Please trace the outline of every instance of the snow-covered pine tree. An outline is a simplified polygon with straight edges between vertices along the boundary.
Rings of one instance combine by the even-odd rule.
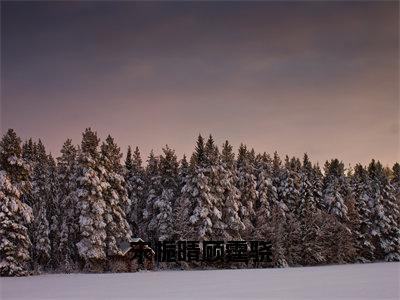
[[[257,189],[257,184],[256,179],[254,173],[254,166],[252,163],[252,154],[247,149],[245,145],[241,144],[239,148],[237,162],[237,178],[238,176],[237,185],[241,196],[240,201],[241,205],[240,210],[240,215],[241,219],[245,226],[242,236],[245,239],[251,239],[253,235],[254,231],[255,214],[254,207],[256,200],[258,196]]]
[[[20,190],[22,194],[26,194],[31,188],[30,181],[31,166],[22,158],[22,154],[21,139],[17,135],[13,129],[9,129],[6,133],[2,138],[0,146],[0,166],[2,170],[6,171],[8,177],[13,185],[16,184],[18,189]]]
[[[125,158],[123,173],[124,175],[125,181],[127,185],[127,189],[129,201],[129,206],[127,211],[126,212],[126,216],[127,214],[129,224],[132,230],[133,227],[137,228],[136,221],[136,216],[132,218],[135,219],[135,224],[131,224],[131,212],[132,208],[131,193],[131,189],[129,180],[130,174],[132,171],[133,165],[132,154],[132,150],[130,145],[129,144]],[[137,231],[137,230],[138,229],[134,230]],[[136,214],[136,210],[135,213]]]
[[[210,135],[207,141],[205,146],[206,166],[206,173],[205,173],[209,180],[209,185],[210,189],[211,197],[210,217],[212,225],[212,239],[216,240],[220,240],[226,238],[225,231],[227,226],[223,220],[223,211],[225,199],[225,191],[228,189],[225,185],[229,183],[224,179],[227,175],[222,165],[221,159],[218,147],[216,146],[212,136]]]
[[[271,209],[271,235],[269,238],[272,244],[272,262],[273,266],[278,267],[287,267],[288,265],[286,258],[285,243],[284,245],[285,238],[284,215],[283,217],[282,212],[279,208],[279,206],[274,205]]]
[[[261,240],[266,239],[269,235],[271,228],[271,203],[270,199],[276,191],[275,187],[273,186],[272,179],[272,161],[270,157],[265,152],[261,155],[257,155],[256,159],[256,163],[255,170],[257,182],[257,194],[258,196],[255,205],[255,233],[254,238],[261,239]]]
[[[35,146],[31,137],[30,139],[24,142],[22,146],[22,157],[27,164],[32,165],[34,161],[34,151]]]
[[[76,179],[75,177],[77,165],[77,150],[70,139],[67,139],[63,145],[61,151],[61,156],[57,157],[57,181],[58,185],[57,194],[58,202],[62,213],[60,223],[60,242],[57,248],[57,254],[59,261],[59,266],[63,271],[70,272],[77,268],[77,264],[79,256],[76,245],[78,241],[79,223],[79,216],[78,203],[76,202],[78,199],[75,194],[76,184]]]
[[[295,266],[300,264],[302,251],[301,242],[301,228],[298,221],[294,218],[292,214],[288,213],[284,215],[280,207],[278,206],[273,206],[271,216],[271,234],[269,239],[272,243],[272,264],[277,267]]]
[[[325,235],[327,252],[326,256],[330,262],[346,262],[353,261],[355,257],[354,236],[351,230],[352,225],[349,216],[349,206],[354,206],[352,202],[352,198],[350,186],[348,179],[345,174],[344,164],[337,159],[334,159],[325,163],[325,176],[323,180],[323,209],[334,217],[328,219],[334,222],[330,225],[329,232],[325,232]],[[352,207],[351,214],[356,212]]]
[[[229,170],[233,173],[236,167],[235,158],[235,154],[234,154],[232,145],[230,144],[228,140],[226,140],[222,147],[221,154],[221,160],[225,169]]]
[[[355,245],[357,253],[357,259],[361,261],[374,261],[374,248],[371,237],[372,227],[371,217],[372,217],[369,205],[374,200],[370,198],[372,194],[371,184],[367,170],[362,165],[358,164],[355,167],[351,182],[353,195],[355,202],[355,208],[357,212],[356,218],[351,218],[353,233],[355,236]]]
[[[392,174],[391,183],[395,189],[397,196],[400,192],[400,165],[399,163],[395,163],[393,166],[392,170]]]
[[[133,167],[132,150],[130,145],[129,144],[127,151],[127,153],[125,159],[125,172],[127,172],[133,168]]]
[[[325,163],[325,176],[323,186],[323,200],[324,206],[327,212],[334,215],[342,222],[348,221],[347,214],[346,197],[348,197],[350,193],[350,189],[346,178],[344,172],[344,164],[337,159],[334,159]]]
[[[47,211],[44,205],[40,204],[42,205],[38,205],[37,211],[34,215],[35,220],[34,229],[33,243],[34,249],[32,257],[34,259],[35,269],[39,271],[39,272],[43,270],[48,268],[48,264],[50,259],[51,246],[49,237],[50,227],[47,217]]]
[[[9,129],[0,142],[0,276],[20,276],[27,275],[29,271],[30,251],[31,244],[28,232],[28,227],[33,218],[32,210],[29,206],[21,201],[23,194],[30,190],[28,181],[30,169],[26,162],[22,159],[21,140],[12,129]]]
[[[303,162],[300,173],[300,184],[299,188],[300,203],[298,207],[297,214],[301,220],[308,211],[314,211],[317,207],[317,202],[315,198],[315,189],[313,179],[315,176],[313,167],[311,163],[307,154],[304,154]]]
[[[62,215],[63,213],[61,209],[60,199],[58,197],[58,191],[59,187],[57,173],[57,168],[56,161],[50,153],[47,159],[48,163],[47,178],[48,184],[49,200],[47,212],[48,212],[48,218],[50,230],[49,235],[51,249],[50,258],[50,267],[54,269],[58,268],[60,265],[60,259],[58,251],[58,246],[60,245],[61,235],[61,229]]]
[[[298,217],[296,214],[300,203],[300,174],[301,164],[299,160],[294,157],[290,159],[286,156],[284,165],[281,169],[280,174],[278,190],[278,197],[280,206],[279,209],[281,212],[281,217],[278,216],[278,220],[284,223],[283,227],[285,232],[283,236],[277,238],[282,240],[285,251],[284,259],[290,265],[297,265],[301,263],[302,251],[303,247],[302,240],[302,227]]]
[[[179,184],[179,192],[183,188],[187,181],[188,176],[190,171],[190,167],[185,154],[183,156],[180,162],[178,170]]]
[[[399,213],[399,208],[396,202],[395,193],[393,187],[390,183],[388,178],[381,164],[373,160],[368,167],[368,171],[371,181],[371,185],[373,194],[372,196],[373,200],[371,210],[372,208],[372,214],[373,230],[372,234],[374,237],[376,250],[376,258],[380,259],[384,259],[388,261],[400,261],[400,229],[397,220]]]
[[[182,188],[182,195],[185,199],[181,200],[191,203],[192,206],[190,210],[189,219],[189,230],[190,234],[189,238],[195,240],[209,240],[213,234],[213,225],[211,219],[211,214],[213,207],[213,197],[210,186],[210,179],[207,175],[207,162],[204,139],[199,134],[195,151],[191,158],[191,166],[186,185]]]
[[[158,241],[169,240],[173,237],[173,208],[175,204],[175,200],[178,196],[178,188],[179,184],[178,179],[178,165],[177,158],[174,151],[167,146],[163,150],[163,155],[160,156],[159,161],[159,173],[160,181],[156,180],[154,184],[160,184],[160,187],[154,187],[154,190],[161,192],[156,195],[149,204],[153,204],[147,209],[151,213],[152,217],[149,223],[149,228],[150,232],[154,233],[153,238]]]
[[[125,179],[127,184],[128,194],[131,203],[129,211],[127,215],[132,231],[135,236],[144,236],[144,229],[143,212],[146,206],[145,197],[145,179],[144,170],[142,166],[142,161],[140,152],[138,147],[135,148],[133,155],[130,147],[129,146],[125,162]]]
[[[106,255],[111,256],[121,254],[120,243],[131,239],[132,233],[125,213],[130,205],[125,180],[123,176],[123,168],[121,163],[122,153],[112,137],[108,135],[105,142],[101,146],[101,166],[104,177],[108,184],[108,188],[102,193],[106,206],[104,217],[106,226]]]
[[[256,162],[256,154],[254,148],[251,149],[251,150],[247,152],[248,154],[248,159],[251,166],[253,166],[253,170]]]
[[[294,158],[290,159],[286,155],[284,168],[282,170],[280,178],[280,184],[278,188],[278,196],[281,202],[283,202],[288,208],[290,213],[294,214],[297,212],[300,202],[300,194],[299,177],[300,163]]]
[[[235,166],[235,157],[232,147],[227,140],[222,147],[221,155],[220,174],[220,184],[222,188],[223,201],[222,216],[222,221],[225,226],[223,238],[225,240],[237,240],[241,239],[240,234],[245,230],[245,226],[241,220],[239,213],[240,205],[240,193],[237,187],[236,188],[237,176]]]
[[[392,173],[391,183],[394,189],[397,205],[399,208],[400,206],[400,164],[398,163],[393,164]],[[397,223],[400,224],[400,214],[399,214],[397,219]]]
[[[32,238],[33,247],[32,256],[34,263],[34,268],[40,270],[48,268],[51,254],[51,247],[49,235],[50,233],[50,226],[48,218],[49,214],[48,209],[52,200],[51,198],[49,166],[48,157],[46,153],[45,147],[40,139],[35,147],[33,165],[33,170],[31,180],[32,184],[31,197],[33,205],[32,207],[34,218]]]
[[[209,137],[206,142],[205,145],[204,149],[206,160],[209,166],[213,166],[217,165],[218,161],[220,155],[218,147],[216,146],[213,138],[212,135],[209,135]]]
[[[22,146],[22,158],[24,162],[25,162],[29,169],[29,174],[27,178],[27,182],[29,183],[29,188],[27,188],[25,193],[22,194],[21,201],[28,205],[32,210],[32,215],[33,213],[34,204],[34,200],[32,196],[32,177],[33,169],[36,160],[35,156],[36,148],[36,143],[33,142],[32,137],[30,139],[24,142]],[[31,222],[28,227],[28,233],[31,241],[33,244],[35,235],[34,228],[34,216]],[[30,247],[31,266],[30,267],[32,270],[34,262],[33,255],[34,247]]]
[[[284,202],[278,197],[278,190],[281,184],[280,182],[283,171],[282,163],[280,158],[277,152],[275,150],[272,162],[272,175],[271,173],[273,188],[270,193],[271,221],[271,233],[268,239],[272,242],[273,260],[273,265],[280,267],[284,267],[289,265],[286,259],[285,238],[286,240],[285,231],[286,215],[288,212],[288,208]]]
[[[190,167],[188,163],[185,154],[180,162],[178,171],[179,185],[179,196],[176,200],[173,208],[174,230],[174,240],[187,240],[191,235],[188,228],[190,228],[189,223],[189,216],[191,212],[191,204],[188,198],[183,195],[182,191],[189,179],[190,171]]]
[[[271,212],[270,217],[266,220],[268,224],[262,228],[262,238],[272,241],[273,251],[273,265],[280,267],[284,267],[290,265],[297,265],[303,263],[302,257],[304,248],[302,236],[302,225],[293,211],[289,211],[288,204],[288,199],[294,198],[294,203],[298,203],[298,185],[300,164],[298,160],[288,161],[284,167],[276,151],[272,160],[264,154],[260,157],[262,162],[262,168],[267,175],[257,177],[262,178],[267,178],[266,185],[267,197],[269,201],[269,209]],[[291,185],[291,193],[283,193],[282,187],[286,187]],[[262,186],[258,185],[259,191],[262,191]],[[292,180],[292,185],[288,184]]]
[[[313,166],[313,171],[309,179],[313,188],[314,192],[314,198],[318,208],[321,209],[324,207],[323,202],[323,180],[324,176],[323,175],[320,167],[318,163],[314,165]]]
[[[154,155],[153,150],[151,150],[148,158],[146,170],[146,205],[145,209],[143,211],[143,239],[151,241],[156,241],[156,228],[152,228],[152,225],[150,225],[155,217],[154,213],[153,206],[162,192],[161,179],[159,167],[159,158]]]
[[[78,155],[76,173],[76,189],[73,193],[75,198],[72,202],[77,204],[79,219],[79,232],[77,245],[78,253],[86,270],[98,271],[103,269],[103,263],[106,257],[106,225],[104,221],[104,215],[106,211],[106,204],[104,199],[104,195],[110,186],[104,179],[104,170],[100,167],[99,140],[96,133],[88,127],[83,134],[80,151]]]
[[[7,174],[4,170],[0,170],[0,276],[20,276],[27,275],[29,268],[28,263],[30,259],[30,255],[29,251],[31,244],[29,237],[27,225],[30,223],[33,217],[31,208],[20,200],[21,192],[11,182]]]
[[[300,256],[302,265],[313,265],[324,262],[325,258],[323,252],[323,247],[324,232],[320,229],[324,228],[321,224],[323,212],[318,207],[315,196],[319,196],[318,190],[316,193],[315,180],[316,174],[307,154],[304,154],[303,162],[299,172],[300,188],[299,192],[300,200],[296,216],[301,227],[301,251]]]
[[[283,177],[284,169],[280,158],[277,152],[275,150],[272,163],[272,181],[274,189],[273,188],[270,197],[270,206],[273,207],[277,207],[276,214],[280,214],[284,217],[289,210],[287,206],[279,196],[278,192],[280,188],[281,184],[281,178]]]

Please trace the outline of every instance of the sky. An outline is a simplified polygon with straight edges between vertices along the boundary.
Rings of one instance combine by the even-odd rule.
[[[236,147],[242,142],[257,151],[302,156],[306,151],[314,162],[323,162],[328,159],[339,158],[347,164],[368,163],[373,157],[389,165],[399,160],[399,5],[398,1],[356,2],[316,2],[78,2],[13,2],[1,1],[1,133],[13,127],[22,138],[40,138],[54,155],[58,155],[64,141],[71,137],[76,144],[80,143],[82,131],[88,126],[95,130],[103,140],[110,133],[125,152],[128,145],[138,146],[145,158],[152,148],[158,154],[166,143],[176,150],[178,156],[192,153],[198,134],[213,136],[219,146],[227,139]]]

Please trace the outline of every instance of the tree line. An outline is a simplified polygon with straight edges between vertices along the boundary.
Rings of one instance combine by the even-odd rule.
[[[199,135],[193,155],[178,160],[174,150],[167,146],[156,156],[152,150],[144,166],[138,147],[129,147],[124,159],[121,150],[110,135],[102,143],[94,131],[88,128],[83,132],[81,144],[77,146],[69,139],[63,144],[59,157],[55,158],[47,152],[42,142],[30,139],[22,143],[14,130],[9,129],[0,140],[0,275],[5,276],[18,276],[41,272],[107,271],[104,262],[113,256],[121,254],[121,242],[135,236],[147,241],[184,240],[271,240],[273,253],[272,263],[256,266],[275,267],[317,265],[322,264],[400,260],[400,166],[397,162],[391,169],[374,160],[367,166],[358,164],[353,168],[347,168],[337,159],[326,161],[322,169],[311,161],[306,153],[302,159],[287,156],[282,160],[276,151],[272,156],[266,153],[260,154],[242,144],[236,156],[228,140],[219,149],[210,135],[208,140]]]

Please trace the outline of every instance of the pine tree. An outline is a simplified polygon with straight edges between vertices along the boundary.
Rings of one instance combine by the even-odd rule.
[[[144,170],[142,166],[142,161],[139,149],[137,146],[132,156],[131,147],[128,147],[128,150],[125,162],[125,179],[127,183],[128,195],[131,204],[130,206],[129,213],[127,214],[130,225],[133,233],[137,236],[143,236],[143,226],[144,222],[143,217],[143,212],[145,208],[146,204],[145,199],[145,179]]]
[[[344,262],[353,262],[355,257],[354,235],[351,230],[352,226],[350,216],[355,213],[354,204],[352,198],[351,191],[348,179],[345,175],[344,164],[337,159],[334,159],[325,163],[325,176],[323,182],[323,200],[322,204],[324,210],[335,218],[329,218],[331,222],[328,227],[329,231],[325,232],[327,242],[329,246],[325,247],[329,250],[326,255],[328,261],[341,263]]]
[[[274,266],[279,267],[295,266],[300,264],[302,251],[301,242],[301,227],[299,223],[292,214],[282,214],[282,209],[278,206],[272,207],[271,224],[272,232],[269,239],[272,243],[272,251],[273,253],[272,262]]]
[[[35,264],[35,268],[42,269],[46,269],[49,263],[51,252],[51,247],[49,235],[50,233],[50,226],[48,216],[49,216],[48,209],[52,200],[51,198],[49,166],[48,157],[43,143],[39,140],[35,147],[32,178],[32,189],[31,194],[33,206],[32,206],[34,218],[32,240],[34,246],[32,256]]]
[[[59,267],[61,259],[59,256],[58,247],[60,245],[61,237],[61,228],[63,211],[61,209],[61,205],[60,200],[58,196],[59,183],[58,182],[56,161],[50,153],[47,158],[48,165],[47,166],[47,180],[49,200],[47,212],[47,218],[49,222],[49,237],[51,246],[50,261],[50,266],[54,269]]]
[[[397,206],[400,207],[400,165],[399,163],[395,163],[393,166],[392,171],[391,185],[393,186],[396,199]],[[397,219],[397,223],[400,224],[400,214],[399,214]]]
[[[188,176],[190,171],[190,167],[185,154],[183,157],[180,162],[178,171],[179,181],[179,189],[180,193],[182,188],[183,188],[187,181]]]
[[[173,208],[175,204],[175,200],[178,195],[178,165],[177,158],[174,151],[167,146],[163,150],[163,155],[160,156],[159,163],[159,176],[161,180],[155,180],[155,183],[161,186],[153,188],[160,192],[150,203],[148,210],[151,213],[152,217],[149,223],[149,230],[154,233],[153,239],[162,241],[171,239],[173,235]]]
[[[395,189],[397,196],[400,192],[400,165],[399,163],[395,163],[393,166],[392,171],[392,176],[391,183]]]
[[[0,163],[1,169],[5,171],[8,177],[13,184],[17,184],[19,186],[17,188],[24,194],[31,189],[29,178],[31,170],[29,165],[22,157],[21,139],[18,137],[13,129],[9,129],[2,139],[0,145],[1,149],[0,156]]]
[[[323,223],[323,212],[318,207],[316,197],[320,196],[320,191],[315,186],[315,180],[317,177],[316,170],[312,165],[307,154],[304,155],[302,166],[300,170],[300,188],[299,192],[300,200],[300,204],[297,211],[297,218],[301,227],[301,264],[306,265],[314,265],[320,263],[325,262],[325,257],[323,251],[323,245],[324,233],[321,229],[325,227],[320,223]]]
[[[211,214],[213,207],[213,202],[211,190],[209,185],[210,183],[210,179],[207,175],[207,159],[206,157],[204,140],[201,135],[199,135],[195,151],[191,159],[191,170],[186,184],[182,190],[182,195],[185,199],[181,200],[191,203],[192,206],[189,215],[189,225],[190,239],[197,240],[209,240],[213,234],[213,225],[211,219]]]
[[[154,155],[153,151],[151,151],[148,160],[146,171],[146,183],[147,187],[146,194],[146,206],[143,212],[143,222],[144,220],[143,237],[147,240],[156,241],[157,237],[155,232],[156,228],[152,225],[152,221],[155,217],[154,213],[153,206],[162,192],[161,178],[160,174],[159,163],[159,158]]]
[[[108,184],[108,188],[102,193],[106,206],[105,215],[104,215],[106,227],[105,228],[107,237],[105,242],[107,248],[106,252],[108,256],[121,254],[120,243],[131,239],[132,234],[125,212],[130,205],[125,181],[123,174],[123,168],[120,161],[122,157],[122,153],[112,137],[108,135],[105,142],[101,146],[101,159],[100,157],[102,171],[105,180]]]
[[[212,239],[219,240],[226,238],[228,238],[225,231],[227,226],[224,222],[223,212],[225,200],[225,193],[227,190],[226,184],[228,184],[226,176],[228,176],[225,169],[223,168],[221,158],[218,147],[216,146],[212,136],[210,135],[205,145],[206,165],[205,174],[207,177],[209,182],[211,206],[209,208],[209,214],[212,225]]]
[[[222,190],[223,203],[222,214],[222,221],[225,226],[223,237],[224,240],[236,240],[241,239],[241,233],[245,230],[245,226],[241,220],[239,213],[240,205],[240,191],[236,188],[237,176],[235,166],[235,157],[232,147],[227,140],[223,145],[221,153],[220,176],[220,183]]]
[[[31,208],[20,200],[21,192],[12,184],[5,171],[1,170],[0,173],[0,272],[1,276],[22,276],[28,274],[28,263],[30,259],[29,250],[31,243],[29,238],[27,225],[30,223],[33,217]]]
[[[262,239],[266,239],[270,230],[271,222],[271,203],[270,199],[272,195],[276,192],[275,188],[272,182],[272,161],[270,157],[265,153],[261,154],[263,155],[258,155],[256,159],[256,167],[257,189],[257,194],[258,196],[255,205],[255,211],[256,215],[255,222],[255,238]]]
[[[315,211],[317,207],[317,201],[315,198],[316,193],[315,190],[315,182],[312,181],[316,176],[315,172],[309,159],[307,154],[305,154],[303,160],[303,164],[300,173],[300,185],[299,189],[300,203],[297,214],[301,218],[309,211]]]
[[[28,232],[28,227],[33,218],[31,207],[21,201],[23,194],[29,190],[29,183],[27,182],[29,174],[29,167],[22,158],[21,140],[12,129],[9,129],[0,142],[0,276],[20,276],[27,275],[29,270],[30,252],[31,243]]]
[[[310,181],[313,188],[313,194],[316,204],[319,209],[323,209],[324,205],[323,200],[323,179],[324,177],[318,163],[314,165],[313,166],[313,170],[309,178]]]
[[[247,150],[246,145],[240,144],[237,162],[237,172],[238,176],[237,185],[241,195],[240,202],[241,206],[240,209],[240,213],[241,219],[245,226],[245,228],[242,237],[246,239],[251,238],[254,232],[255,214],[254,208],[256,200],[258,196],[256,188],[257,184],[256,179],[254,173],[254,166],[252,163],[252,155]]]
[[[40,205],[37,212],[34,214],[35,220],[34,230],[35,234],[33,239],[34,247],[34,252],[33,259],[35,260],[35,264],[37,264],[36,268],[40,269],[38,270],[47,269],[50,258],[50,253],[51,249],[49,236],[50,230],[49,231],[50,226],[47,217],[47,211],[44,205]]]
[[[34,209],[36,205],[35,200],[32,194],[33,170],[36,163],[36,150],[37,146],[35,142],[34,143],[31,137],[30,139],[24,142],[22,146],[22,152],[21,156],[26,165],[29,170],[29,174],[27,174],[25,182],[28,184],[26,189],[24,193],[23,193],[21,197],[21,201],[29,206],[32,210],[33,217],[32,220],[28,226],[28,232],[30,240],[33,244],[30,248],[30,252],[31,262],[30,268],[35,268],[34,264],[35,264],[34,254],[35,226],[35,220],[36,216],[34,214]]]
[[[277,214],[281,214],[284,218],[287,212],[288,214],[289,209],[286,204],[283,200],[279,195],[278,193],[281,187],[281,180],[283,176],[284,171],[281,160],[277,152],[275,150],[272,165],[272,181],[273,187],[272,191],[270,195],[270,204],[273,208],[275,207],[278,209],[274,212]]]
[[[359,164],[355,166],[354,173],[352,177],[352,188],[355,201],[355,208],[357,213],[356,218],[351,218],[353,225],[353,233],[355,236],[355,245],[357,252],[358,260],[365,261],[374,261],[374,247],[372,243],[371,233],[372,231],[372,224],[371,220],[372,216],[369,204],[374,200],[371,198],[372,194],[371,183],[366,169],[361,165]]]
[[[299,171],[300,167],[298,162],[293,157],[290,161],[286,155],[285,165],[281,172],[280,180],[280,184],[278,188],[278,196],[281,202],[283,202],[288,208],[291,213],[295,214],[298,209],[300,201]]]
[[[31,164],[34,162],[35,158],[34,156],[35,146],[31,137],[30,139],[24,142],[22,146],[22,157],[26,163]]]
[[[324,206],[328,213],[335,215],[340,221],[344,222],[348,220],[347,215],[347,207],[345,201],[349,194],[349,187],[346,178],[344,174],[344,167],[343,163],[336,159],[334,159],[329,162],[327,161],[325,164],[325,174],[323,190],[323,200]]]
[[[105,241],[107,236],[106,231],[106,224],[104,221],[104,215],[106,211],[106,204],[104,199],[104,195],[109,188],[109,184],[104,180],[104,170],[100,167],[98,145],[99,147],[99,139],[96,134],[88,127],[83,134],[81,145],[77,160],[76,179],[76,189],[74,193],[75,198],[73,202],[78,204],[79,218],[79,235],[77,245],[78,253],[86,269],[91,270],[102,270],[102,264],[106,257],[106,246]]]
[[[235,162],[235,153],[234,155],[232,144],[231,146],[228,140],[226,140],[222,147],[221,154],[221,160],[223,164],[225,169],[229,170],[233,173],[236,167]]]
[[[179,182],[179,196],[176,200],[173,208],[174,230],[174,240],[187,240],[191,236],[191,232],[187,229],[190,228],[189,221],[189,216],[191,212],[191,203],[187,197],[186,198],[182,191],[188,182],[190,177],[190,167],[188,163],[185,154],[180,163],[178,172]]]
[[[129,172],[133,168],[132,151],[131,146],[128,146],[128,148],[125,160],[125,168],[126,172]]]
[[[286,214],[288,213],[288,208],[284,202],[278,197],[278,190],[281,184],[280,180],[282,176],[283,171],[281,159],[275,150],[272,162],[272,175],[271,173],[273,187],[272,191],[270,195],[271,217],[271,231],[268,239],[272,242],[273,260],[273,265],[279,267],[284,267],[288,266],[288,262],[286,256],[286,248],[285,241],[288,239],[285,233]]]
[[[400,230],[397,221],[398,216],[400,212],[395,197],[393,188],[381,164],[372,160],[368,168],[368,172],[370,177],[373,196],[372,208],[373,229],[372,234],[375,240],[375,245],[377,249],[376,254],[377,258],[383,258],[388,261],[396,261],[400,260]]]
[[[79,213],[77,199],[75,192],[77,185],[75,175],[77,171],[77,150],[70,139],[67,139],[63,145],[61,151],[61,156],[57,158],[57,181],[58,185],[57,194],[58,201],[62,214],[60,222],[60,243],[56,250],[59,260],[59,264],[62,270],[69,272],[77,268],[78,257],[79,257],[76,245],[78,241],[79,221]]]

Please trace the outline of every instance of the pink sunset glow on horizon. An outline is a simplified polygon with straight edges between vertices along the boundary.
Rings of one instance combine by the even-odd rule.
[[[300,156],[307,151],[313,161],[321,162],[336,156],[347,164],[368,163],[373,157],[388,166],[399,160],[399,2],[382,2],[97,2],[1,2],[1,134],[13,127],[22,138],[41,138],[49,150],[57,156],[64,141],[69,137],[78,145],[85,127],[92,127],[103,138],[110,133],[125,152],[128,145],[139,146],[144,160],[152,148],[157,154],[167,144],[176,150],[178,156],[192,154],[198,133],[204,136],[212,135],[219,146],[227,139],[237,148],[242,142],[258,151]]]

